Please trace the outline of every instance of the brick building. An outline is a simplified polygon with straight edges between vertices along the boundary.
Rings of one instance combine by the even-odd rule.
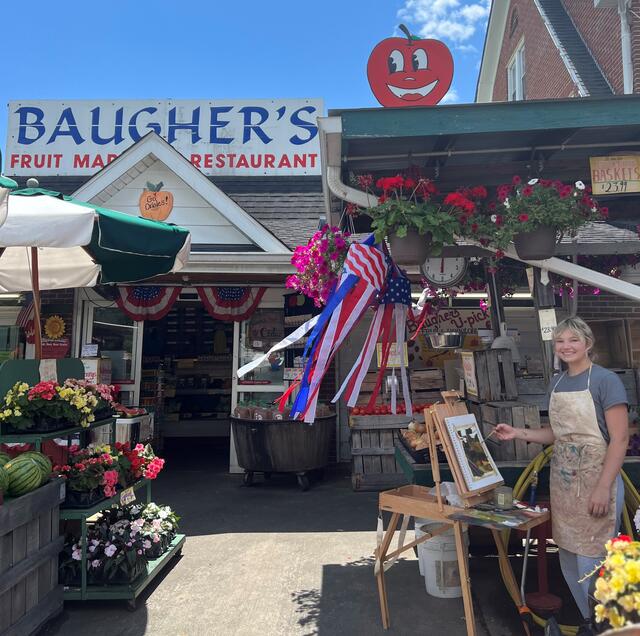
[[[640,91],[640,0],[494,0],[488,26],[476,93],[476,102],[482,102],[615,95]],[[627,82],[625,87],[624,67],[627,71]]]

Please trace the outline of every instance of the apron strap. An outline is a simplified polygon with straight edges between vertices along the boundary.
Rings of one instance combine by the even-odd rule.
[[[550,392],[554,393],[558,385],[565,375],[566,375],[567,371],[563,372],[558,380],[553,387],[552,391]]]

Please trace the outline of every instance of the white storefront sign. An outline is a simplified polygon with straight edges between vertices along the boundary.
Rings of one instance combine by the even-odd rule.
[[[100,100],[48,101],[17,101],[9,103],[8,128],[4,173],[18,176],[57,175],[92,175],[109,163],[134,143],[152,131],[164,138],[196,167],[208,175],[256,176],[261,175],[316,175],[321,174],[318,133],[316,118],[323,115],[323,102],[319,99],[258,99],[254,100],[144,100],[122,101]]]

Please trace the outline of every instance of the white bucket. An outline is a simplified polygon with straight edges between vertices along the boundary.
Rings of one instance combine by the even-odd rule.
[[[417,540],[424,536],[425,532],[421,528],[425,525],[434,523],[432,519],[428,519],[414,518],[414,525],[415,539]],[[417,545],[418,562],[419,566],[420,575],[424,577],[423,560],[422,551],[423,551],[426,541]]]
[[[445,532],[426,541],[422,544],[421,561],[421,570],[424,574],[427,594],[440,598],[456,598],[462,596],[462,592],[453,527]],[[441,526],[440,522],[432,522],[419,527],[422,535]],[[464,545],[468,547],[468,528],[463,526]],[[468,550],[465,550],[465,557],[468,558]]]

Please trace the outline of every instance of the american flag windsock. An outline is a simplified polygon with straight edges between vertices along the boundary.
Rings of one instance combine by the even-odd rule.
[[[387,273],[387,265],[383,252],[373,245],[373,234],[362,242],[350,245],[345,261],[343,274],[338,286],[329,300],[310,336],[304,354],[308,359],[300,384],[300,389],[292,409],[292,417],[302,416],[307,423],[314,420],[320,384],[336,352],[344,340],[353,329],[384,284]]]
[[[373,407],[380,391],[387,365],[392,342],[396,343],[396,349],[399,353],[402,388],[406,415],[411,416],[412,408],[406,368],[403,351],[406,334],[406,317],[411,305],[411,294],[410,281],[395,268],[388,280],[387,288],[376,311],[362,349],[351,370],[333,399],[334,404],[344,394],[347,401],[347,406],[356,406],[362,384],[370,364],[377,342],[382,341],[382,357],[376,383],[368,405]],[[391,404],[393,413],[396,414],[396,387],[393,383]]]

